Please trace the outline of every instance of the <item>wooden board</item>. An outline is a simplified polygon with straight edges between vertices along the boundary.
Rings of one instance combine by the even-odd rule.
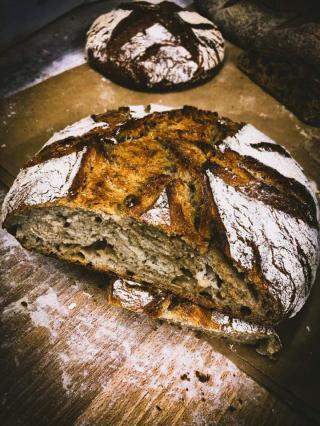
[[[46,402],[51,393],[67,393],[70,386],[69,399],[73,391],[84,404],[73,410],[76,417],[82,409],[89,416],[88,424],[100,424],[100,417],[116,422],[128,409],[127,422],[140,411],[142,422],[146,420],[143,416],[150,411],[158,397],[164,401],[166,414],[156,408],[159,422],[179,422],[186,414],[185,423],[191,422],[191,416],[202,415],[207,422],[225,410],[223,404],[218,407],[213,396],[230,402],[229,396],[245,388],[241,380],[251,380],[237,370],[235,381],[221,380],[220,362],[227,367],[225,375],[231,379],[234,363],[305,414],[320,421],[320,398],[318,390],[320,379],[319,357],[320,313],[316,301],[320,295],[319,278],[305,308],[296,318],[281,326],[280,332],[285,347],[277,361],[271,361],[256,354],[251,348],[204,339],[196,340],[191,333],[180,332],[168,326],[157,327],[148,320],[104,306],[102,293],[96,291],[96,275],[61,265],[54,260],[37,257],[35,279],[27,277],[32,261],[26,264],[16,264],[12,254],[9,258],[18,272],[14,282],[7,276],[6,286],[19,286],[12,294],[13,304],[26,293],[31,300],[31,308],[37,317],[38,307],[49,298],[53,304],[58,300],[65,308],[45,307],[56,319],[47,319],[40,332],[29,311],[25,312],[23,325],[12,323],[13,330],[6,332],[7,338],[20,336],[24,332],[24,347],[33,353],[39,347],[38,362],[31,356],[29,361],[38,386],[22,389],[27,383],[23,380],[17,380],[14,407],[18,407],[25,395],[30,406],[27,412],[33,412],[34,403],[28,392],[37,390]],[[1,106],[0,155],[1,179],[8,185],[26,160],[57,130],[87,115],[123,105],[153,102],[176,106],[188,104],[217,111],[235,120],[250,122],[288,148],[303,166],[310,178],[319,183],[319,130],[304,125],[282,106],[256,86],[235,67],[235,57],[239,50],[229,44],[226,64],[215,79],[203,86],[182,92],[166,94],[146,94],[128,90],[111,83],[85,65],[69,71],[4,101]],[[84,370],[79,370],[77,360],[65,365],[64,376],[57,353],[66,360],[64,347],[75,339],[86,343],[89,334],[94,346],[88,341],[93,354],[108,351],[102,363],[93,355],[84,363],[92,380],[86,380]],[[100,307],[96,307],[80,293],[70,291],[70,280],[83,274],[91,289],[100,294]],[[256,401],[253,397],[260,387],[245,389],[242,399],[255,406]],[[195,374],[196,369],[209,373],[213,380],[205,384],[198,383]],[[65,306],[69,301],[80,306],[75,320]],[[58,396],[53,400],[49,418],[64,418],[55,406]],[[49,382],[37,376],[37,372],[53,376],[49,392],[45,388]],[[92,327],[96,327],[100,334],[98,350]],[[66,389],[57,388],[56,383],[59,373]],[[207,401],[201,401],[205,386],[211,396]],[[78,351],[77,343],[67,352],[67,358]],[[48,287],[42,287],[43,281],[52,283],[55,297]],[[57,275],[60,268],[70,274],[67,278]],[[177,379],[188,371],[190,382]],[[87,402],[88,382],[94,389]],[[80,333],[85,324],[89,324],[87,332]],[[22,311],[19,302],[11,307]],[[178,393],[185,402],[173,398]],[[41,357],[44,350],[48,352],[48,357]],[[218,353],[227,355],[229,360]],[[131,357],[132,349],[136,355]]]
[[[143,316],[106,305],[104,292],[105,276],[24,250],[11,235],[0,229],[0,304],[1,314],[0,331],[1,335],[0,356],[0,422],[1,426],[84,425],[224,425],[256,425],[257,418],[262,419],[264,424],[298,426],[312,423],[290,409],[244,373],[231,361],[219,352],[219,342],[209,342],[191,332],[182,331],[175,327],[157,323]],[[0,197],[5,192],[0,190]]]

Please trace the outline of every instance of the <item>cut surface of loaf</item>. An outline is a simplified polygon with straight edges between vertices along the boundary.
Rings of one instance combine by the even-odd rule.
[[[286,150],[251,125],[233,122],[212,112],[190,107],[165,111],[164,106],[150,106],[145,108],[141,106],[127,107],[86,118],[54,135],[18,175],[4,202],[3,224],[26,248],[49,254],[127,279],[156,287],[227,315],[257,323],[274,324],[300,310],[307,298],[314,280],[319,260],[319,231],[317,202],[309,183],[302,170]]]

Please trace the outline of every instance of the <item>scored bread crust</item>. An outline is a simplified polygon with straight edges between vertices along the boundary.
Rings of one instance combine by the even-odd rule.
[[[240,343],[251,344],[256,346],[256,351],[262,355],[266,355],[270,357],[281,350],[282,345],[279,337],[273,328],[261,325],[254,324],[238,319],[233,319],[228,316],[212,310],[207,309],[185,300],[176,297],[171,294],[152,287],[143,285],[128,280],[116,279],[112,282],[109,282],[107,288],[107,300],[109,304],[129,310],[133,312],[142,313],[154,319],[167,322],[178,326],[197,331],[212,337],[221,338]]]
[[[231,316],[266,324],[275,323],[298,312],[306,301],[315,278],[319,257],[319,233],[317,201],[308,181],[299,165],[292,159],[287,151],[251,125],[233,122],[214,113],[191,107],[166,111],[164,107],[138,107],[122,108],[86,118],[54,135],[20,173],[5,200],[3,208],[4,226],[19,239],[25,247],[81,264],[141,283],[145,282]],[[120,255],[126,249],[125,259]]]
[[[86,53],[89,64],[110,79],[123,85],[134,89],[163,91],[170,90],[180,90],[193,85],[203,83],[212,77],[221,66],[224,56],[224,41],[220,32],[212,22],[195,12],[187,11],[175,4],[166,1],[159,4],[152,4],[145,2],[124,3],[111,11],[98,17],[91,26],[87,34]]]

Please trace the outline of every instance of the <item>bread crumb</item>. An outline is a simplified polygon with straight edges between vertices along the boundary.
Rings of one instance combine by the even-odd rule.
[[[190,381],[190,379],[188,375],[188,373],[185,373],[180,376],[181,380],[185,380]]]
[[[92,295],[90,293],[84,292],[82,293],[89,298],[92,298]]]
[[[210,376],[209,374],[205,374],[196,370],[195,374],[199,381],[203,383],[208,382],[210,380]]]
[[[68,307],[69,310],[73,310],[77,305],[76,303],[71,303]]]

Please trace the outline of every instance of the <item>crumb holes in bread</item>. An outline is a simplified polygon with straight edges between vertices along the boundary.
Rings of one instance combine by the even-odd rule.
[[[240,311],[243,316],[246,316],[251,315],[252,312],[250,308],[246,306],[242,305],[240,308]]]
[[[252,297],[255,301],[258,301],[259,299],[259,295],[256,285],[251,283],[247,283],[247,286],[250,293]]]
[[[212,300],[212,296],[211,295],[208,291],[204,290],[199,293],[200,295],[205,297],[206,298],[210,300]]]
[[[105,253],[114,253],[114,251],[113,246],[109,244],[104,240],[97,240],[92,244],[88,246],[83,249],[86,253],[92,253],[90,252],[97,254],[100,252],[98,251],[103,251]]]
[[[170,300],[170,305],[168,306],[168,310],[172,310],[176,307],[180,305],[179,299],[175,297],[172,297],[171,302]]]
[[[83,261],[85,259],[85,255],[81,252],[77,252],[74,256],[77,260],[78,257],[78,259]]]
[[[225,313],[230,316],[232,314],[232,310],[230,306],[227,306],[223,307],[224,314]]]
[[[129,195],[125,198],[124,202],[125,206],[129,208],[131,208],[139,204],[139,198],[137,196],[133,195]]]
[[[16,236],[17,231],[18,227],[18,225],[13,225],[7,228],[10,233],[14,236]]]
[[[188,268],[183,267],[182,266],[181,271],[185,276],[189,278],[193,278],[193,274],[192,273]]]
[[[222,296],[221,292],[217,292],[216,295],[216,296],[219,300],[223,300],[224,297]]]
[[[221,288],[222,284],[222,280],[217,274],[216,277],[216,284],[218,288]]]
[[[196,280],[191,276],[191,277],[184,275],[176,275],[171,281],[172,284],[180,287],[191,288],[192,285],[196,285]]]
[[[222,284],[222,282],[220,278],[215,272],[214,270],[210,265],[206,264],[205,265],[206,276],[212,279],[213,282],[220,288]]]
[[[186,279],[184,275],[178,275],[180,276],[175,276],[171,281],[172,284],[181,284],[186,282]]]

